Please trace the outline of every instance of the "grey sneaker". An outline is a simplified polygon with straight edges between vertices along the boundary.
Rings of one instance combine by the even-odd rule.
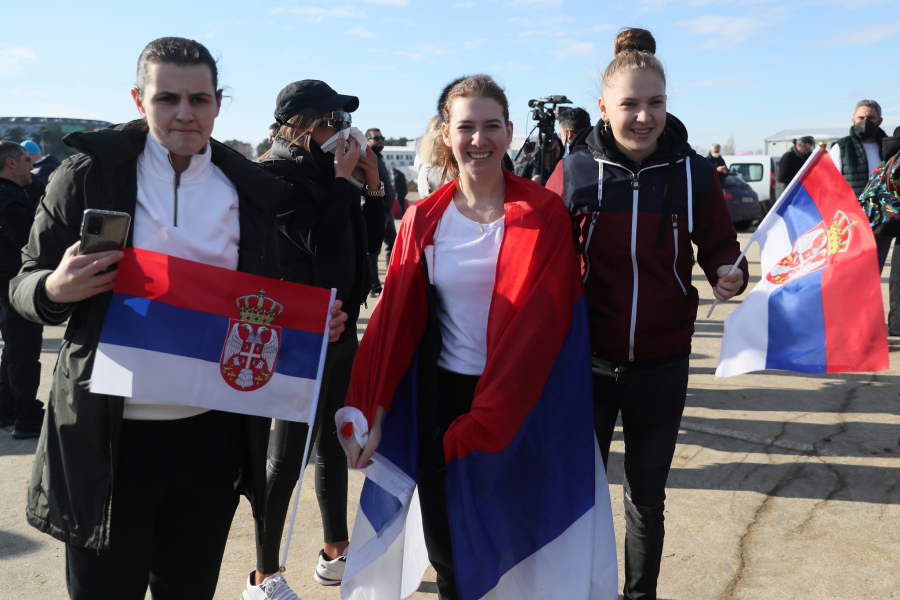
[[[329,559],[325,554],[324,549],[319,552],[318,563],[314,576],[316,582],[324,586],[335,586],[340,585],[344,574],[346,563],[346,549],[343,555],[333,560]]]
[[[255,585],[255,572],[251,572],[248,578],[247,586],[241,597],[241,600],[302,600],[291,589],[288,585],[282,573],[275,573],[264,580],[262,584]]]

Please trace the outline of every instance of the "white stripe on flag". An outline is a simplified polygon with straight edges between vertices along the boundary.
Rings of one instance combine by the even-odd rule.
[[[146,399],[161,402],[171,402],[171,398],[178,398],[180,404],[216,410],[295,421],[308,422],[317,380],[291,377],[276,372],[265,386],[250,392],[238,391],[227,384],[222,377],[219,364],[201,360],[136,348],[100,343],[95,356],[91,388],[91,393]]]

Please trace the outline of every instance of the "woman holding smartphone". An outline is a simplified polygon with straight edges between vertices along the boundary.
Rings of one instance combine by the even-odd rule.
[[[655,598],[664,538],[665,487],[686,399],[691,341],[699,302],[698,291],[692,286],[693,244],[699,249],[697,259],[717,300],[725,301],[744,290],[749,271],[745,259],[730,273],[741,252],[714,166],[690,148],[686,127],[666,110],[666,81],[663,66],[655,56],[656,44],[649,30],[625,29],[615,39],[615,57],[603,74],[603,95],[598,102],[601,119],[587,140],[589,148],[569,155],[556,169],[546,188],[561,194],[578,227],[590,321],[593,368],[595,429],[605,463],[619,412],[624,429],[625,572],[624,599]]]
[[[66,582],[72,600],[143,600],[149,586],[154,599],[212,599],[229,530],[241,491],[255,504],[265,496],[265,457],[271,420],[140,399],[98,395],[88,391],[93,362],[117,271],[103,272],[123,256],[119,250],[79,256],[78,243],[83,213],[87,208],[128,213],[133,219],[127,245],[241,272],[278,278],[275,205],[289,188],[210,137],[221,103],[216,63],[204,45],[182,38],[161,38],[149,43],[140,55],[132,98],[142,118],[113,128],[67,136],[66,143],[80,151],[57,170],[37,212],[21,273],[11,284],[12,304],[24,317],[49,325],[68,324],[55,373],[28,494],[26,516],[30,524],[66,543]],[[345,317],[333,306],[332,339],[339,337]]]
[[[384,233],[383,185],[379,178],[376,156],[370,152],[360,157],[360,143],[351,135],[346,152],[344,141],[338,141],[333,154],[322,150],[322,145],[339,132],[350,127],[351,113],[359,107],[358,97],[339,94],[321,80],[304,80],[289,84],[277,95],[275,117],[280,126],[270,152],[260,158],[259,166],[275,177],[292,185],[293,192],[278,203],[279,255],[283,280],[337,290],[349,317],[341,339],[328,346],[317,413],[312,431],[316,460],[316,489],[325,537],[313,578],[322,585],[341,585],[349,539],[347,520],[348,473],[346,458],[338,440],[334,416],[346,398],[352,365],[358,344],[356,325],[360,309],[371,287],[365,256],[380,249]],[[256,530],[257,567],[248,579],[244,600],[264,599],[266,584],[284,577],[279,572],[279,551],[289,503],[301,470],[304,448],[309,429],[308,424],[276,420],[267,474],[267,492],[263,510],[264,518],[256,522],[265,526]],[[365,183],[362,191],[350,183],[351,175],[358,166],[363,170]],[[295,598],[292,593],[283,595],[284,600]],[[365,203],[360,207],[361,193]]]

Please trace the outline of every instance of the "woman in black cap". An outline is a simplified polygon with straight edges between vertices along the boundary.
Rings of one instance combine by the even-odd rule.
[[[321,585],[340,585],[349,537],[347,526],[347,461],[336,435],[335,413],[344,404],[358,342],[355,323],[370,286],[366,255],[381,248],[384,233],[383,186],[379,179],[375,155],[360,156],[361,145],[351,135],[347,149],[339,141],[332,155],[320,147],[338,132],[350,127],[350,114],[359,107],[359,98],[338,94],[322,80],[303,80],[288,85],[277,96],[275,118],[280,127],[270,151],[260,158],[260,166],[274,176],[293,185],[295,192],[278,206],[279,254],[283,280],[326,288],[335,288],[349,316],[343,336],[328,347],[318,408],[312,431],[316,454],[316,489],[324,530],[324,545],[314,577]],[[276,420],[267,476],[267,492],[262,515],[257,515],[257,570],[250,574],[242,600],[270,599],[269,591],[288,587],[279,571],[279,549],[290,498],[299,476],[308,428],[307,424]],[[363,191],[351,184],[351,174],[359,166],[365,173]],[[291,593],[278,599],[291,600],[296,597]],[[366,199],[361,209],[360,194]]]

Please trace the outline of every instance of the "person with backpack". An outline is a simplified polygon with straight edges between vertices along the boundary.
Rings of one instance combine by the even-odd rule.
[[[666,79],[651,32],[641,29],[625,29],[615,38],[615,57],[603,73],[603,95],[598,102],[601,119],[587,138],[588,149],[572,153],[557,167],[546,188],[561,195],[576,224],[590,318],[594,393],[594,425],[603,458],[607,464],[612,434],[621,413],[624,434],[625,574],[624,599],[655,598],[664,538],[665,488],[686,399],[691,343],[700,295],[692,284],[692,243],[698,247],[697,259],[717,300],[724,301],[743,291],[749,278],[747,261],[742,259],[734,273],[730,273],[741,252],[715,167],[691,148],[684,124],[666,111]]]

